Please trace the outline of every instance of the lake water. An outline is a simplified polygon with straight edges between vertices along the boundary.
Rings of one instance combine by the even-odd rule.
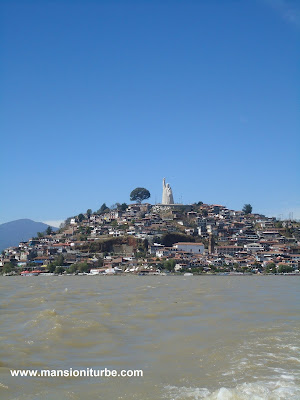
[[[122,399],[155,400],[159,399],[174,400],[216,399],[220,400],[247,399],[255,400],[300,399],[300,278],[295,276],[151,276],[116,276],[108,277],[94,276],[41,276],[37,277],[0,277],[0,399],[5,400]],[[105,369],[142,369],[145,376],[138,378],[88,378],[12,377],[9,369]]]

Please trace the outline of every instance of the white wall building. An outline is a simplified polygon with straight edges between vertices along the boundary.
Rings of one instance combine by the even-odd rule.
[[[178,242],[173,245],[173,247],[177,250],[188,252],[196,254],[203,254],[204,252],[204,246],[202,243],[186,242]]]

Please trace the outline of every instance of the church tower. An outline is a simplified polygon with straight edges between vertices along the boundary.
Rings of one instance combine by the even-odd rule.
[[[209,235],[209,239],[208,250],[209,254],[213,254],[215,249],[215,243],[214,238],[212,234]]]

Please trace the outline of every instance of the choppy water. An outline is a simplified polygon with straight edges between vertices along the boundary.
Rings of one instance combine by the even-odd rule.
[[[0,399],[19,400],[101,399],[178,400],[215,399],[221,400],[246,399],[256,400],[300,399],[300,281],[298,277],[273,276],[175,277],[170,276],[160,277],[89,277],[53,277],[0,277]],[[144,378],[12,378],[9,369],[67,369],[71,367],[77,369],[90,368],[101,369],[105,367],[113,369],[144,369]]]

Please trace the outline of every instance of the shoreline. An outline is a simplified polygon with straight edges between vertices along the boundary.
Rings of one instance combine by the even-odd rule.
[[[117,274],[119,273],[113,274],[84,274],[86,273],[78,274],[51,274],[53,273],[30,274],[32,273],[24,275],[16,274],[4,274],[0,276],[7,277],[38,277],[36,276],[47,277],[51,276],[54,277],[64,277],[62,276],[75,277],[89,276],[96,277],[107,277],[116,276],[120,277],[131,276],[137,277],[135,276],[160,277],[172,276],[175,277],[185,277],[202,276],[200,277],[209,276],[241,276],[239,277],[251,276],[300,276],[300,273],[287,273],[267,274],[233,273],[227,273],[205,274],[195,274],[191,273],[185,274],[176,274],[172,273],[164,274],[165,273],[159,274]]]

